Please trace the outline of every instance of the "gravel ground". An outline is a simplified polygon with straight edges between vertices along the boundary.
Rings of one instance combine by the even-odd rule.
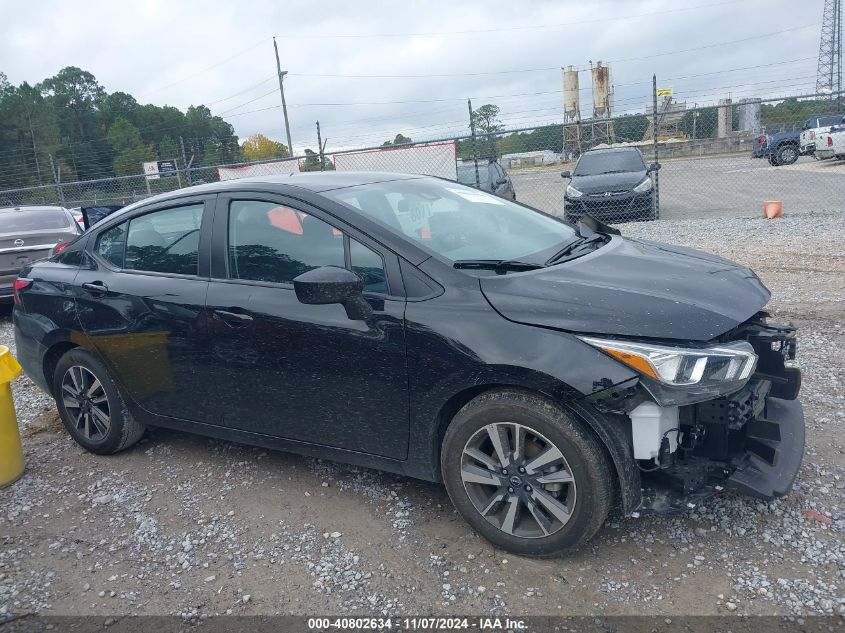
[[[700,247],[753,266],[774,293],[770,306],[775,316],[799,324],[799,360],[806,374],[802,396],[807,416],[808,444],[805,462],[794,490],[786,499],[765,503],[725,493],[677,517],[611,518],[587,548],[564,559],[539,561],[518,558],[497,550],[472,532],[453,510],[442,487],[397,476],[162,430],[151,432],[139,445],[117,456],[99,457],[80,450],[62,430],[50,400],[23,376],[13,385],[28,467],[22,481],[0,492],[0,617],[31,612],[55,615],[176,614],[190,620],[216,614],[326,613],[624,614],[845,614],[845,470],[843,464],[845,322],[845,233],[841,214],[811,213],[772,221],[747,218],[646,223],[622,226],[625,234]],[[6,316],[0,323],[0,343],[13,346],[11,323]]]

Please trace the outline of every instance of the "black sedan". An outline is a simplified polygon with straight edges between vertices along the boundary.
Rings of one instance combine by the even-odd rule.
[[[800,374],[789,362],[795,355],[794,328],[769,323],[763,309],[771,294],[749,269],[701,252],[622,237],[616,230],[585,216],[577,227],[480,190],[433,178],[373,173],[327,173],[228,181],[180,190],[134,204],[101,221],[58,255],[26,266],[15,283],[14,323],[19,360],[31,378],[55,397],[63,423],[75,441],[94,453],[111,454],[132,446],[153,425],[358,464],[444,483],[457,509],[476,530],[502,548],[526,555],[550,556],[589,540],[616,504],[625,513],[678,510],[724,486],[765,498],[787,494],[803,457],[804,421],[797,397]]]
[[[586,213],[597,219],[613,222],[652,220],[657,218],[654,197],[654,187],[650,174],[659,169],[658,163],[647,167],[640,151],[634,146],[591,150],[581,155],[573,171],[561,173],[563,177],[570,179],[564,193],[564,207],[566,219],[575,222]]]

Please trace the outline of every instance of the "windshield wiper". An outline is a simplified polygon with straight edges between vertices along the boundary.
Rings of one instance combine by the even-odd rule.
[[[581,217],[576,226],[578,236],[550,257],[543,265],[547,266],[581,256],[586,250],[592,250],[610,240],[609,235],[621,235],[620,231],[597,220],[587,213]]]
[[[569,243],[549,258],[544,264],[546,266],[568,260],[580,255],[584,250],[592,250],[592,245],[599,243],[603,243],[607,240],[606,236],[599,234],[594,234],[593,236],[587,237],[580,237]]]
[[[478,259],[472,260],[457,260],[453,262],[454,269],[482,269],[499,271],[503,272],[508,271],[525,271],[538,269],[544,267],[539,264],[515,260]]]

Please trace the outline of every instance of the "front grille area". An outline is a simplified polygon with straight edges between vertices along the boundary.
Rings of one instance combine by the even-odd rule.
[[[624,195],[630,192],[627,190],[614,190],[616,191],[603,192],[587,194],[588,197],[593,198],[606,198],[614,195],[618,196],[619,195]],[[610,193],[610,196],[606,195]]]
[[[605,196],[601,194],[590,194],[579,200],[566,200],[566,218],[575,221],[585,214],[589,214],[597,219],[626,220],[650,219],[653,209],[652,196]]]

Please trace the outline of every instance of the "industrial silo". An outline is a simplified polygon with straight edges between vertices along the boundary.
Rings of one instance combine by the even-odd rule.
[[[613,124],[610,120],[612,103],[612,88],[610,66],[599,61],[591,68],[593,104],[593,115],[591,123],[591,145],[593,146],[604,143],[613,144],[615,140]]]
[[[580,106],[580,95],[578,70],[571,65],[562,70],[563,80],[564,124],[563,154],[564,159],[576,157],[580,154],[581,149]]]
[[[610,69],[608,65],[603,65],[600,60],[591,68],[592,80],[593,108],[593,118],[606,118],[610,116],[611,96]]]
[[[738,103],[739,130],[748,131],[755,137],[761,133],[761,98],[743,98]]]

